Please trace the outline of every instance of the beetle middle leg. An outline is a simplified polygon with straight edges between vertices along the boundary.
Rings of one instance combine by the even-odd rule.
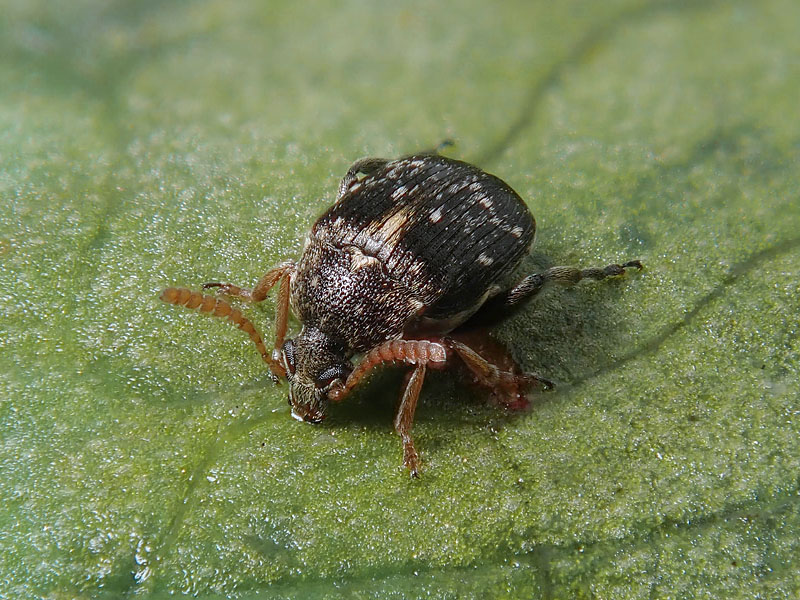
[[[442,340],[448,347],[454,350],[474,376],[478,384],[490,388],[498,397],[502,397],[502,392],[511,396],[522,396],[525,390],[536,385],[545,391],[553,388],[554,384],[550,381],[532,373],[517,373],[500,369],[497,365],[491,362],[467,345],[454,339],[447,337]],[[507,401],[505,404],[510,405],[515,404]]]
[[[359,174],[369,174],[374,172],[385,166],[389,161],[388,159],[367,157],[369,158],[363,158],[357,161],[350,167],[340,183],[337,196],[337,202],[345,195],[353,184],[357,181]]]

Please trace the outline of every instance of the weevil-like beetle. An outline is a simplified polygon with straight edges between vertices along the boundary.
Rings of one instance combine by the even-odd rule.
[[[574,284],[585,278],[598,280],[624,274],[626,267],[643,268],[638,260],[596,268],[554,267],[526,277],[506,290],[498,283],[512,271],[532,247],[536,221],[522,200],[506,183],[472,165],[429,152],[396,159],[365,158],[352,165],[340,183],[337,200],[313,225],[298,263],[284,262],[266,273],[251,290],[227,283],[205,283],[203,289],[216,288],[221,293],[253,302],[263,301],[273,286],[278,285],[274,348],[270,354],[252,323],[226,301],[183,288],[168,288],[160,295],[163,301],[228,318],[251,337],[275,378],[289,379],[289,400],[294,418],[315,423],[324,419],[329,403],[341,401],[373,368],[382,363],[397,362],[410,365],[394,422],[403,444],[403,463],[416,478],[420,461],[410,434],[419,392],[428,368],[444,368],[454,356],[464,363],[477,382],[496,391],[525,389],[537,385],[547,390],[553,384],[536,375],[503,370],[448,333],[478,313],[504,313],[536,295],[547,283]],[[286,339],[290,306],[303,328],[293,339]]]

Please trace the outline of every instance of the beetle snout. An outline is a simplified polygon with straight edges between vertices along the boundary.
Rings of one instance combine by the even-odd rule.
[[[289,391],[289,402],[292,417],[299,421],[314,423],[319,423],[324,420],[326,411],[326,403],[324,398],[319,398],[313,387],[298,385],[297,382],[290,382]]]
[[[312,413],[300,414],[294,406],[291,412],[292,417],[299,421],[317,424],[324,420],[324,415],[316,413]]]

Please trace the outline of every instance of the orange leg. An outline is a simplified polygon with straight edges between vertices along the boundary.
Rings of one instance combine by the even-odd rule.
[[[381,364],[399,362],[415,366],[414,370],[407,375],[402,396],[394,422],[395,429],[401,437],[403,444],[404,464],[409,470],[412,477],[418,477],[419,465],[418,455],[410,434],[418,398],[424,379],[427,367],[441,368],[446,366],[448,357],[447,348],[440,342],[433,340],[390,340],[374,348],[367,353],[341,386],[332,388],[328,394],[330,401],[339,402],[375,367]]]
[[[384,363],[395,363],[400,362],[411,365],[424,365],[441,368],[446,366],[448,357],[447,348],[437,340],[401,340],[388,341],[370,350],[352,372],[342,386],[332,389],[328,396],[330,400],[336,402],[341,400],[375,367]]]
[[[409,470],[411,477],[417,478],[419,466],[418,454],[410,434],[417,402],[426,372],[426,367],[423,363],[406,375],[404,389],[394,422],[395,429],[401,437],[403,445],[403,464]]]
[[[252,290],[243,288],[227,283],[211,282],[203,284],[203,289],[218,288],[221,293],[240,298],[252,302],[260,302],[264,300],[270,291],[276,284],[280,283],[276,307],[275,328],[275,339],[269,368],[276,377],[285,377],[285,370],[280,363],[280,355],[288,327],[290,291],[290,278],[296,271],[295,263],[290,260],[273,268],[264,275]]]
[[[532,386],[539,386],[543,390],[549,390],[555,387],[553,383],[535,374],[529,373],[523,374],[502,370],[496,365],[484,358],[467,345],[451,338],[445,338],[443,341],[458,354],[461,359],[476,378],[476,382],[497,392],[504,392],[513,396]]]
[[[287,261],[275,267],[266,273],[258,282],[252,290],[244,288],[228,283],[211,282],[203,284],[203,289],[216,288],[223,294],[238,297],[251,302],[260,302],[264,300],[271,289],[276,284],[283,278],[290,275],[295,272],[296,267],[293,261]]]
[[[553,384],[537,376],[528,374],[522,375],[502,370],[482,357],[466,345],[450,338],[423,340],[390,340],[376,347],[367,353],[342,385],[329,390],[329,399],[334,402],[340,401],[375,367],[384,363],[403,363],[415,366],[414,370],[407,374],[403,393],[394,422],[395,428],[403,441],[404,463],[413,477],[418,477],[419,463],[418,455],[410,434],[417,402],[427,368],[445,368],[452,356],[457,355],[475,376],[479,383],[492,389],[517,390],[536,384],[548,390]]]

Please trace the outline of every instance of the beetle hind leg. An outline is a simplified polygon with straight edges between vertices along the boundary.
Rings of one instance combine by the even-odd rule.
[[[526,277],[513,287],[489,299],[482,307],[470,324],[486,324],[500,320],[506,316],[509,310],[517,308],[524,302],[537,295],[551,283],[567,286],[572,286],[585,279],[590,279],[598,281],[611,277],[623,276],[628,268],[636,268],[640,271],[643,267],[639,260],[633,260],[620,264],[611,264],[601,268],[590,268],[582,269],[566,266],[558,266],[552,267],[541,273],[535,273]]]
[[[552,283],[569,286],[574,285],[585,279],[602,280],[606,278],[624,275],[626,268],[636,267],[639,271],[643,268],[640,261],[636,260],[627,262],[621,265],[617,264],[611,264],[601,268],[595,268],[579,269],[574,267],[560,266],[553,267],[541,273],[533,274],[525,278],[519,283],[497,299],[506,307],[511,307],[538,294],[547,284]]]
[[[516,364],[512,364],[509,370],[504,370],[499,366],[486,358],[464,343],[448,337],[442,340],[444,344],[455,352],[467,367],[475,379],[475,383],[490,389],[493,397],[501,404],[507,408],[514,410],[525,409],[529,404],[526,395],[526,391],[533,387],[537,387],[544,391],[553,389],[554,383],[534,373],[522,373],[516,372]]]

